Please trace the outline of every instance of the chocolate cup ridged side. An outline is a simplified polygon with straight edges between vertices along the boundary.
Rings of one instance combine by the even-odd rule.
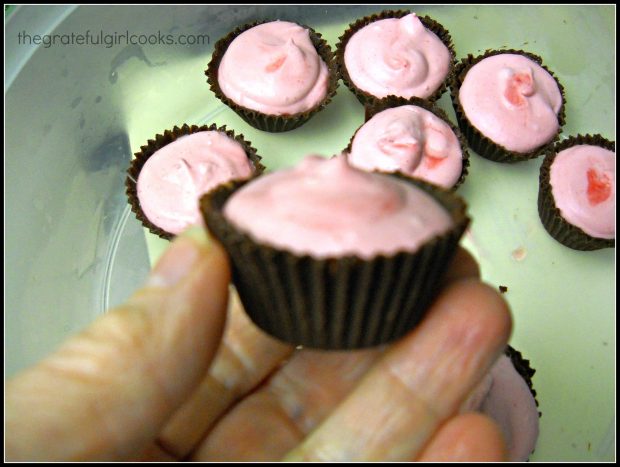
[[[510,358],[512,363],[516,370],[526,383],[535,401],[537,408],[539,404],[536,398],[537,393],[533,386],[532,378],[537,371],[530,366],[530,361],[524,358],[521,352],[517,350],[512,346],[508,345],[505,351],[505,355]],[[539,411],[539,417],[541,414]]]
[[[583,251],[589,251],[607,248],[615,248],[615,239],[605,239],[592,237],[576,226],[565,220],[556,206],[550,183],[550,170],[557,153],[576,145],[596,145],[615,152],[615,142],[610,141],[598,135],[582,135],[572,136],[550,148],[546,152],[545,158],[540,168],[539,181],[538,208],[539,216],[544,227],[555,240],[572,249]]]
[[[380,256],[367,260],[352,256],[337,258],[317,259],[307,255],[298,255],[256,241],[250,236],[238,230],[226,220],[222,210],[228,197],[247,182],[236,182],[223,186],[201,198],[201,209],[209,230],[224,246],[231,258],[234,282],[247,314],[258,327],[282,341],[311,348],[328,349],[356,349],[381,345],[397,339],[409,331],[422,319],[427,308],[437,293],[439,280],[452,259],[469,221],[465,211],[465,203],[450,192],[420,181],[397,175],[390,175],[410,182],[420,187],[437,199],[451,214],[455,224],[452,230],[431,240],[415,253],[399,253],[389,256]]]
[[[504,353],[511,361],[515,369],[526,383],[537,407],[539,407],[539,403],[537,399],[537,393],[533,386],[532,378],[537,371],[531,367],[529,360],[525,359],[520,351],[509,345],[508,344]],[[542,415],[542,412],[538,410],[539,419]],[[535,450],[535,449],[529,454],[531,455]]]
[[[344,57],[346,46],[351,37],[359,30],[375,21],[391,18],[401,18],[411,13],[409,10],[386,10],[379,13],[370,15],[351,23],[345,31],[339,38],[335,53],[337,66],[340,77],[345,85],[357,98],[364,106],[370,105],[376,102],[379,98],[357,87],[353,82],[347,70]],[[427,16],[420,16],[418,17],[424,26],[435,34],[443,43],[448,49],[450,53],[450,65],[448,73],[440,86],[429,96],[423,99],[433,102],[439,99],[447,89],[449,83],[452,79],[452,75],[456,64],[456,54],[450,33],[445,27],[435,20]]]
[[[161,134],[157,134],[154,139],[148,140],[146,145],[141,146],[140,151],[135,153],[128,169],[125,183],[126,193],[131,209],[139,221],[152,233],[168,241],[174,238],[175,234],[168,232],[151,222],[141,208],[137,192],[137,182],[141,171],[147,161],[156,151],[173,142],[182,136],[204,131],[217,131],[222,132],[242,145],[246,154],[254,166],[254,173],[259,174],[263,172],[265,168],[261,163],[261,158],[257,153],[256,149],[251,146],[251,142],[245,140],[242,134],[236,135],[234,131],[227,129],[225,125],[219,127],[215,124],[198,126],[184,124],[180,127],[175,125],[172,130],[166,130]]]
[[[265,114],[255,110],[244,107],[236,103],[222,92],[218,79],[218,71],[220,63],[230,43],[238,36],[247,30],[264,23],[270,22],[272,20],[263,20],[246,24],[237,28],[216,42],[212,56],[205,72],[211,90],[219,100],[229,107],[251,126],[260,130],[270,132],[286,132],[299,127],[308,121],[317,113],[325,108],[332,100],[336,94],[339,78],[334,55],[328,43],[323,39],[322,35],[307,25],[298,24],[309,31],[310,38],[318,54],[329,69],[328,85],[326,95],[317,106],[307,111],[289,115],[273,115]]]
[[[430,112],[448,124],[458,139],[462,154],[463,163],[461,173],[458,180],[451,189],[453,191],[463,184],[468,174],[468,169],[470,165],[469,157],[468,144],[466,139],[461,132],[459,128],[452,123],[446,113],[434,103],[424,99],[416,98],[404,98],[390,95],[371,104],[366,107],[365,122],[357,128],[343,152],[350,153],[353,141],[357,133],[368,120],[378,113],[384,110],[405,105],[412,105],[420,107]]]
[[[469,145],[478,155],[492,161],[503,163],[518,163],[541,156],[558,141],[565,122],[565,115],[566,101],[564,88],[552,71],[542,64],[542,58],[527,51],[512,49],[504,49],[500,50],[488,50],[483,54],[476,57],[470,54],[461,60],[456,66],[450,84],[450,95],[458,124]],[[460,102],[459,91],[465,77],[470,68],[484,59],[499,54],[516,54],[525,56],[535,62],[551,75],[555,81],[561,94],[562,104],[558,113],[558,130],[552,139],[547,143],[527,153],[520,153],[512,151],[494,142],[485,136],[475,127],[470,123]]]

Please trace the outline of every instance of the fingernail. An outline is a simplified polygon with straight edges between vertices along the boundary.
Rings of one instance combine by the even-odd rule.
[[[207,252],[210,245],[210,240],[207,231],[201,227],[191,227],[176,237],[157,263],[153,269],[145,285],[151,287],[172,287],[177,284],[190,273],[199,257]]]

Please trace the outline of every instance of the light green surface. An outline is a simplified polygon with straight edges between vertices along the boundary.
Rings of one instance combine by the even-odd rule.
[[[15,10],[15,6],[13,5],[5,5],[4,9],[5,15],[5,19]]]
[[[567,248],[550,238],[539,222],[536,205],[540,159],[513,165],[502,165],[485,160],[472,153],[470,175],[459,192],[468,202],[474,223],[463,244],[479,259],[484,280],[495,286],[504,285],[509,288],[505,296],[513,311],[514,329],[511,343],[523,352],[537,370],[534,381],[542,414],[540,439],[531,461],[607,461],[615,459],[615,249],[581,253]],[[468,53],[477,54],[489,48],[520,48],[540,55],[564,86],[567,98],[565,135],[597,132],[615,141],[615,6],[434,6],[415,9],[419,14],[427,14],[442,23],[451,33],[459,59]],[[285,134],[269,134],[253,129],[213,97],[202,74],[210,57],[201,57],[177,70],[165,68],[160,72],[170,74],[170,87],[174,90],[176,73],[194,73],[196,78],[194,87],[176,90],[177,100],[174,104],[180,120],[168,121],[171,112],[158,112],[157,105],[172,105],[158,101],[158,96],[169,95],[166,89],[152,90],[151,101],[132,102],[132,96],[144,96],[144,83],[136,82],[126,86],[131,143],[134,151],[157,132],[181,122],[226,124],[250,140],[270,170],[292,165],[308,152],[329,156],[344,148],[353,132],[363,122],[363,109],[343,84],[332,104],[303,127]],[[333,46],[347,24],[313,25]],[[152,260],[161,253],[167,243],[146,234]],[[455,120],[447,92],[439,104]],[[132,86],[143,91],[137,94],[132,91]]]

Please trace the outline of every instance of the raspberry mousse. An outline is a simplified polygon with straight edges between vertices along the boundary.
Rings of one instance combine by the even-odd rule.
[[[615,153],[609,150],[597,146],[577,145],[562,151],[558,153],[551,167],[551,175],[550,182],[556,205],[565,219],[572,224],[580,228],[586,233],[593,237],[608,239],[615,238]]]
[[[218,82],[222,92],[236,104],[268,115],[288,115],[304,112],[317,106],[327,96],[329,71],[326,64],[318,54],[310,38],[309,30],[294,23],[283,21],[274,21],[257,25],[238,35],[226,49],[218,68]]]
[[[136,181],[132,186],[137,200],[138,210],[155,227],[162,230],[168,237],[176,235],[190,225],[200,224],[202,220],[198,205],[200,196],[217,186],[230,180],[248,178],[258,169],[262,169],[254,150],[241,139],[227,133],[223,127],[220,132],[215,130],[215,126],[211,126],[209,130],[191,132],[190,127],[183,127],[188,130],[173,137],[171,132],[166,133],[171,141],[160,147],[153,148],[143,147],[147,152],[138,153],[130,173]],[[252,162],[250,154],[258,160]],[[162,138],[158,134],[157,142]],[[183,129],[175,128],[175,132]],[[148,143],[156,144],[155,140]]]
[[[352,140],[348,161],[353,166],[367,171],[377,170],[389,172],[400,172],[406,175],[419,178],[446,188],[451,188],[459,181],[463,172],[464,156],[459,139],[449,124],[430,111],[418,106],[410,105],[404,105],[387,109],[377,113],[358,129]]]
[[[350,80],[355,87],[377,98],[382,98],[392,95],[408,98],[413,97],[428,98],[439,89],[450,72],[452,61],[452,52],[435,33],[425,26],[419,17],[414,12],[404,16],[381,19],[373,21],[356,31],[344,45],[344,66]]]
[[[540,149],[553,142],[559,133],[562,125],[563,96],[561,87],[554,77],[532,57],[517,53],[502,53],[492,52],[487,55],[473,59],[469,56],[461,62],[457,68],[457,77],[453,87],[453,101],[459,122],[473,149],[484,157],[502,162],[515,162],[540,155]],[[488,140],[491,147],[487,148],[475,131]],[[474,127],[468,132],[464,127]],[[468,63],[474,63],[467,69]]]
[[[406,182],[382,175],[368,173],[351,168],[342,155],[328,160],[317,156],[309,156],[295,168],[266,175],[235,193],[227,203],[224,212],[229,221],[258,240],[300,254],[308,254],[318,258],[353,255],[368,258],[381,254],[387,255],[400,251],[415,251],[425,242],[449,230],[453,226],[448,212],[428,194]]]
[[[484,413],[497,422],[507,444],[508,460],[514,462],[520,462],[527,461],[534,450],[539,434],[539,414],[537,404],[534,396],[535,392],[531,388],[531,376],[536,372],[529,367],[529,362],[523,359],[519,352],[509,347],[506,353],[500,357],[467,400],[461,407],[461,412],[475,411]],[[515,358],[518,368],[515,365]]]
[[[393,341],[413,328],[423,317],[439,288],[440,280],[452,259],[469,221],[464,202],[450,191],[404,175],[367,172],[353,168],[341,155],[330,159],[308,155],[299,165],[241,182],[236,182],[220,187],[201,198],[201,208],[210,232],[223,244],[231,258],[234,282],[245,309],[257,326],[280,340],[305,347],[327,349],[356,349],[374,346]]]
[[[541,167],[539,195],[539,212],[544,225],[551,235],[562,243],[575,249],[588,250],[615,246],[615,182],[615,143],[606,140],[598,135],[572,137],[558,144],[556,148],[547,155]]]

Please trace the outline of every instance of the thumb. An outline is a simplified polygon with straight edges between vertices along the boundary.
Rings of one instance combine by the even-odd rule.
[[[226,256],[221,246],[208,238],[203,229],[193,228],[175,239],[153,270],[144,288],[140,289],[124,304],[105,314],[83,332],[66,342],[58,351],[35,366],[25,371],[6,384],[5,403],[6,459],[45,460],[125,459],[145,448],[158,434],[165,422],[192,392],[206,372],[217,350],[225,321],[230,273]]]

